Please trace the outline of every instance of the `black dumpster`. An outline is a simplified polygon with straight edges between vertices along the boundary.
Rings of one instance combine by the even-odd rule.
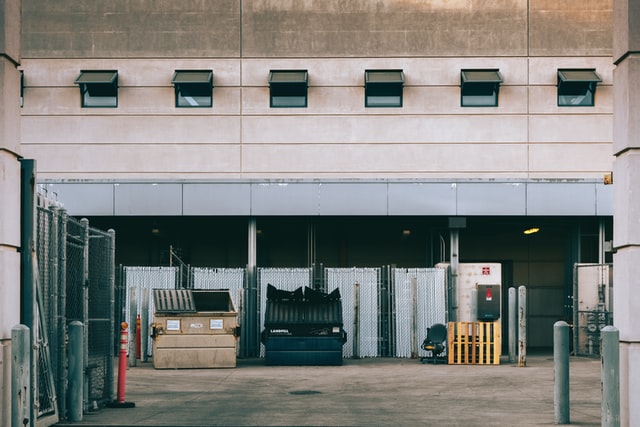
[[[339,289],[327,294],[307,287],[301,287],[293,291],[285,291],[277,289],[269,284],[267,288],[267,296],[265,316],[265,328],[260,336],[265,348],[265,359],[267,365],[342,365],[342,347],[346,341],[346,333],[343,328],[342,306]]]

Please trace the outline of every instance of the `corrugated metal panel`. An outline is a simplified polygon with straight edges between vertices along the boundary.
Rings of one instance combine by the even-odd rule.
[[[190,290],[177,290],[155,289],[153,292],[156,313],[169,313],[192,312],[196,311],[192,293]]]

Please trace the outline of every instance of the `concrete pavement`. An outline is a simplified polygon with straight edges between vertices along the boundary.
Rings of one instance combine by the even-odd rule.
[[[135,408],[104,408],[84,414],[82,422],[61,422],[58,426],[329,426],[555,426],[554,415],[553,355],[549,354],[528,355],[526,368],[506,363],[499,365],[440,365],[422,364],[418,360],[389,358],[345,359],[343,366],[321,366],[297,367],[265,366],[261,359],[239,360],[235,369],[155,370],[150,363],[139,363],[127,370],[125,401],[135,403]],[[601,400],[600,359],[570,358],[570,419],[573,426],[599,426]]]

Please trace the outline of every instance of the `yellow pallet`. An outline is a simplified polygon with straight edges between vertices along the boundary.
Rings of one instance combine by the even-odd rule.
[[[501,326],[499,322],[448,322],[448,364],[499,364],[501,352]]]

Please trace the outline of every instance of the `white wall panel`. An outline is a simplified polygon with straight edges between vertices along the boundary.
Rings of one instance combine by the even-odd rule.
[[[530,117],[530,142],[575,142],[584,144],[595,142],[605,142],[610,144],[612,137],[612,117],[609,115],[576,115],[556,115],[534,116]]]

